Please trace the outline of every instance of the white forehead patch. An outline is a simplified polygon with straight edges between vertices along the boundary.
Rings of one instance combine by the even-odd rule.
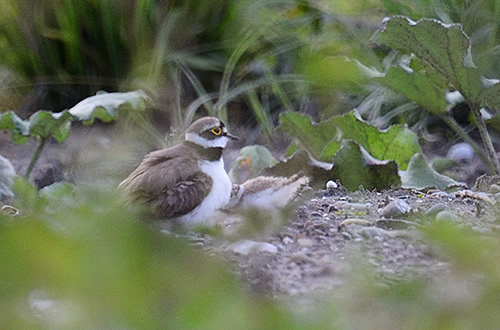
[[[185,136],[185,140],[188,141],[192,142],[203,147],[204,148],[211,148],[218,147],[225,148],[228,141],[228,137],[226,136],[221,136],[211,140],[208,140],[200,136],[199,134],[191,132],[187,132]]]

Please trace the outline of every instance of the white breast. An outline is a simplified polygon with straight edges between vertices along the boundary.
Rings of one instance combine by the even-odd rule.
[[[230,197],[232,188],[232,184],[224,168],[224,164],[222,159],[215,161],[199,161],[198,164],[201,170],[212,178],[213,184],[209,193],[200,205],[191,212],[177,219],[186,226],[201,225],[213,225],[213,220],[210,220],[210,218],[216,210],[222,208],[228,204]]]

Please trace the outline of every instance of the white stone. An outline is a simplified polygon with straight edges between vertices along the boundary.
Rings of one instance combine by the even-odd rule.
[[[334,189],[338,187],[337,183],[335,181],[331,180],[329,180],[326,184],[326,188],[329,189]]]
[[[278,248],[274,245],[264,242],[259,242],[248,240],[243,240],[232,243],[225,249],[236,254],[244,255],[248,255],[252,253],[263,253],[261,252],[267,253],[274,254],[278,252]]]

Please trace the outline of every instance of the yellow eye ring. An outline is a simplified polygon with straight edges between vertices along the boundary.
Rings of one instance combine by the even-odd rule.
[[[222,129],[220,127],[216,127],[212,129],[211,128],[211,133],[212,133],[217,136],[221,135],[222,133]]]

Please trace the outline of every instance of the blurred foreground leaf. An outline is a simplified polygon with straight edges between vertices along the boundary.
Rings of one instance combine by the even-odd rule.
[[[24,215],[13,220],[0,215],[0,248],[4,256],[0,261],[0,329],[41,328],[157,328],[236,328],[240,329],[259,328],[293,328],[292,320],[268,301],[251,297],[242,291],[225,267],[203,254],[193,250],[183,241],[153,232],[139,221],[134,211],[124,207],[113,193],[80,187],[73,192],[65,186],[53,187],[58,195],[70,194],[72,201],[62,202],[58,208],[33,213],[25,208],[47,196],[37,197],[26,184],[18,189],[26,194],[17,194]]]

